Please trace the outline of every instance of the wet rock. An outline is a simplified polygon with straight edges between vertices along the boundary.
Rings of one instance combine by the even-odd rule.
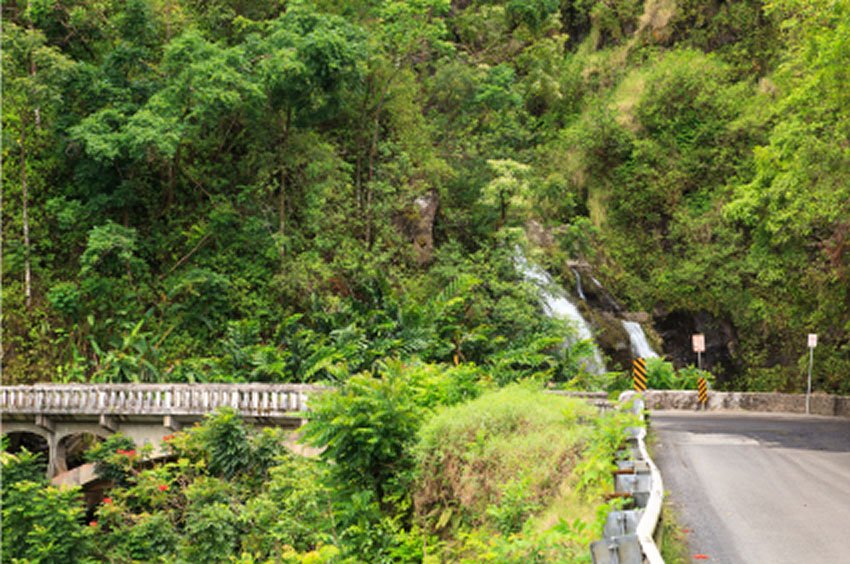
[[[589,317],[597,330],[597,341],[600,347],[611,360],[609,370],[626,370],[631,365],[631,345],[629,336],[622,324],[621,320],[613,313],[606,311],[598,311],[587,308]]]
[[[619,315],[626,310],[603,285],[594,275],[593,271],[587,263],[579,262],[571,262],[566,265],[568,269],[564,273],[565,278],[572,279],[574,289],[578,280],[577,273],[581,278],[584,300],[592,309],[611,313]]]
[[[551,249],[555,247],[555,239],[552,231],[548,229],[538,222],[534,220],[530,220],[526,223],[525,230],[526,236],[529,242],[538,247],[545,249]]]
[[[432,261],[434,248],[433,231],[436,214],[439,207],[439,197],[436,191],[430,190],[427,194],[417,197],[396,220],[397,227],[412,244],[416,261],[420,265],[426,265]]]

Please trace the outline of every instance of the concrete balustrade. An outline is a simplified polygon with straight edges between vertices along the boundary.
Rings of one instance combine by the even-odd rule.
[[[66,470],[63,439],[69,436],[87,433],[104,438],[116,432],[121,432],[134,440],[139,447],[149,442],[158,450],[163,436],[202,419],[204,415],[223,407],[233,408],[250,424],[298,427],[303,423],[304,412],[308,411],[308,399],[326,388],[304,384],[252,384],[40,384],[28,386],[0,386],[0,410],[3,433],[21,432],[39,435],[47,441],[49,454],[48,473],[50,477]]]
[[[4,413],[77,414],[101,413],[135,415],[203,415],[224,406],[232,407],[245,416],[259,416],[276,417],[307,410],[307,397],[323,388],[315,386],[302,384],[105,384],[80,385],[41,384],[30,386],[0,386],[0,409]]]

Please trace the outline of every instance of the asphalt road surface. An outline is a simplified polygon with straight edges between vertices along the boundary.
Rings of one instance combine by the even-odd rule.
[[[687,536],[691,555],[707,555],[707,562],[737,564],[845,564],[850,563],[850,419],[771,414],[654,411],[651,415],[651,426],[657,439],[652,455],[661,470],[665,488]]]

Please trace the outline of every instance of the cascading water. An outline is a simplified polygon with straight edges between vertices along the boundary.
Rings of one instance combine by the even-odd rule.
[[[545,310],[549,316],[568,320],[576,329],[576,338],[568,340],[567,345],[580,340],[594,340],[590,327],[577,308],[567,297],[563,290],[544,269],[528,262],[521,249],[516,248],[516,263],[519,270],[525,279],[535,284],[539,289],[539,294]],[[601,375],[607,371],[600,352],[594,341],[593,348],[593,357],[587,360],[585,366],[588,372]]]
[[[649,344],[645,334],[639,323],[623,320],[622,323],[630,338],[632,353],[634,357],[651,358],[659,357]]]
[[[576,279],[576,290],[577,294],[582,301],[587,301],[583,289],[582,285],[582,281],[580,273],[575,269],[571,269]]]

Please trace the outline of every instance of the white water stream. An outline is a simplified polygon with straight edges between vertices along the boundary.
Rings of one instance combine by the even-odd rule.
[[[516,248],[516,263],[519,270],[525,279],[533,283],[538,287],[540,297],[547,315],[566,320],[576,329],[576,338],[568,339],[567,346],[577,341],[594,339],[589,325],[577,308],[568,298],[564,291],[544,269],[528,261],[520,248]],[[590,373],[601,374],[607,372],[599,348],[593,343],[593,357],[586,361],[585,367]]]
[[[582,283],[581,274],[575,269],[571,269],[576,279],[576,290],[577,294],[582,301],[587,301],[583,290]]]
[[[659,357],[649,344],[645,334],[639,323],[623,320],[622,323],[630,338],[632,353],[634,357],[651,358]]]

